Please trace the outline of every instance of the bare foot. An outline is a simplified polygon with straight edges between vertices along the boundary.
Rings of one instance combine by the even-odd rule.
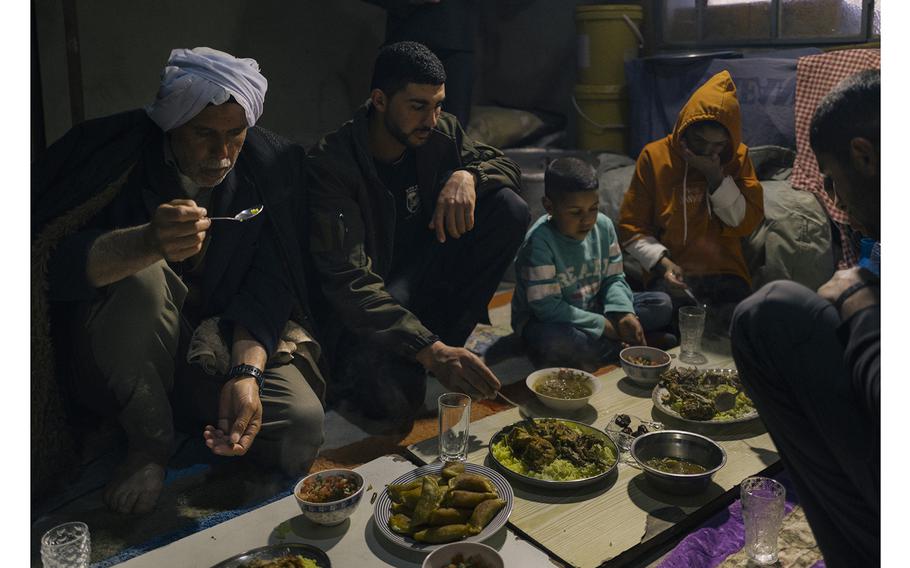
[[[138,452],[129,452],[125,461],[117,469],[113,478],[106,488],[103,499],[108,508],[116,512],[141,514],[153,510],[163,487],[165,472],[164,466],[146,455]]]

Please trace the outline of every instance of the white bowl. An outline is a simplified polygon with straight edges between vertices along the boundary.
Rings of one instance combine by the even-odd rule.
[[[550,408],[561,411],[568,411],[580,409],[588,403],[589,398],[599,392],[602,387],[601,381],[592,374],[587,372],[576,369],[561,367],[563,368],[549,368],[537,370],[529,375],[526,380],[526,385],[537,397],[541,402]],[[566,370],[583,375],[588,379],[588,385],[592,391],[591,395],[586,397],[571,399],[565,399],[548,396],[540,393],[534,388],[538,380],[552,373],[558,372],[562,370]]]
[[[623,349],[620,353],[620,363],[629,380],[643,387],[653,388],[660,380],[660,374],[670,367],[671,357],[666,351],[648,346],[634,346]],[[653,365],[641,365],[628,360],[629,357],[645,357],[651,361]]]
[[[443,546],[435,550],[425,558],[421,568],[446,568],[449,564],[454,556],[460,553],[466,559],[473,556],[477,556],[485,562],[489,568],[504,568],[505,564],[503,558],[496,550],[489,546],[480,543],[472,542],[455,542]]]
[[[356,509],[362,498],[364,491],[364,480],[360,474],[352,470],[338,468],[340,469],[330,469],[310,474],[300,479],[294,488],[294,494],[303,515],[316,524],[330,526],[339,524],[349,517]],[[343,475],[355,479],[358,487],[354,494],[339,500],[322,503],[307,501],[300,497],[299,490],[305,481],[312,478],[322,478],[331,477],[337,475]]]

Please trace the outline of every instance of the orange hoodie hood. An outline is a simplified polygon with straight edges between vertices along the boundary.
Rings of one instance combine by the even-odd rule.
[[[721,156],[721,163],[727,165],[734,159],[742,142],[740,106],[736,94],[736,87],[728,71],[724,70],[715,75],[695,91],[679,113],[676,123],[670,137],[672,148],[682,156],[682,150],[680,144],[681,137],[687,128],[700,121],[710,120],[718,122],[724,126],[731,138],[730,143],[727,148]]]
[[[618,228],[620,239],[624,247],[639,239],[654,243],[640,262],[649,269],[655,260],[655,247],[666,249],[671,259],[691,275],[734,274],[749,282],[750,278],[740,243],[741,238],[750,234],[760,224],[763,217],[762,189],[748,155],[748,149],[742,142],[740,108],[736,95],[736,87],[728,71],[721,71],[698,88],[681,110],[672,133],[645,146],[637,160],[636,171],[623,201]],[[682,135],[691,125],[704,120],[716,121],[726,127],[731,141],[719,157],[724,176],[732,179],[745,201],[745,214],[736,226],[727,225],[712,210],[712,198],[705,176],[686,162],[681,145]],[[718,197],[723,207],[731,194],[726,190],[727,198]]]

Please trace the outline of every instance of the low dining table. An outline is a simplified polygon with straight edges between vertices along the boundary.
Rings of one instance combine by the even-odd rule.
[[[514,493],[513,508],[507,524],[484,541],[505,557],[507,568],[644,566],[735,498],[740,481],[752,475],[766,474],[780,467],[778,454],[760,420],[737,424],[696,426],[676,420],[654,408],[650,390],[634,385],[620,368],[598,377],[603,386],[584,409],[565,414],[553,413],[531,397],[524,398],[524,415],[553,416],[581,421],[602,430],[619,413],[662,422],[666,428],[694,431],[710,436],[727,452],[727,464],[715,474],[711,485],[699,495],[669,495],[654,489],[624,453],[614,473],[593,485],[567,490],[541,488],[510,479]],[[307,543],[326,552],[335,568],[367,568],[378,567],[419,568],[426,554],[395,547],[373,526],[373,501],[386,485],[422,464],[438,461],[438,440],[433,438],[408,447],[413,461],[397,456],[383,456],[354,469],[364,477],[366,489],[362,502],[350,518],[335,527],[318,526],[302,516],[293,494],[117,565],[126,568],[159,568],[163,566],[209,568],[223,560],[252,549],[272,544]],[[494,467],[489,454],[489,440],[502,429],[524,419],[520,408],[512,408],[471,423],[468,462]],[[704,351],[708,361],[699,368],[731,367],[733,363],[723,345],[712,351],[710,344]],[[677,365],[678,349],[670,351]]]
[[[582,568],[646,565],[736,498],[740,482],[747,477],[775,472],[780,468],[778,452],[760,420],[729,424],[694,424],[674,418],[658,410],[652,401],[652,388],[639,388],[620,368],[598,377],[603,387],[592,396],[585,408],[569,413],[558,413],[543,406],[531,395],[523,398],[523,411],[513,408],[471,423],[468,461],[492,467],[496,466],[489,450],[489,442],[497,432],[529,416],[552,416],[580,421],[604,431],[615,415],[624,414],[662,423],[666,429],[691,431],[708,436],[724,449],[727,459],[725,466],[719,470],[706,490],[696,495],[671,495],[654,489],[626,452],[622,455],[615,473],[593,485],[569,489],[550,489],[509,478],[515,495],[508,526],[537,545],[562,564]],[[707,360],[697,368],[735,368],[727,340],[704,341],[702,352]],[[429,463],[437,459],[438,441],[434,438],[409,446],[409,450],[420,463]],[[693,367],[679,361],[677,348],[670,351],[673,366]]]
[[[300,543],[312,545],[326,552],[334,568],[420,568],[426,554],[409,551],[392,546],[373,525],[373,495],[381,492],[387,484],[417,467],[412,461],[396,455],[387,455],[375,459],[354,469],[363,476],[366,489],[363,499],[351,517],[333,528],[316,525],[303,516],[293,494],[116,565],[125,568],[209,568],[230,557],[265,545]],[[554,568],[548,554],[504,526],[484,542],[497,549],[508,559],[508,566],[535,568]]]

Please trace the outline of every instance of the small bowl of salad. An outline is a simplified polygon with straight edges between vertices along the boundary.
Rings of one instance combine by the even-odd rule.
[[[629,380],[641,387],[651,389],[659,382],[661,374],[671,366],[671,356],[665,351],[653,347],[643,346],[633,346],[623,349],[620,353],[620,363]]]
[[[326,470],[310,474],[302,479],[295,485],[294,494],[303,515],[316,524],[331,526],[339,524],[349,517],[357,508],[362,498],[364,491],[364,480],[360,474],[352,470],[339,468]]]

